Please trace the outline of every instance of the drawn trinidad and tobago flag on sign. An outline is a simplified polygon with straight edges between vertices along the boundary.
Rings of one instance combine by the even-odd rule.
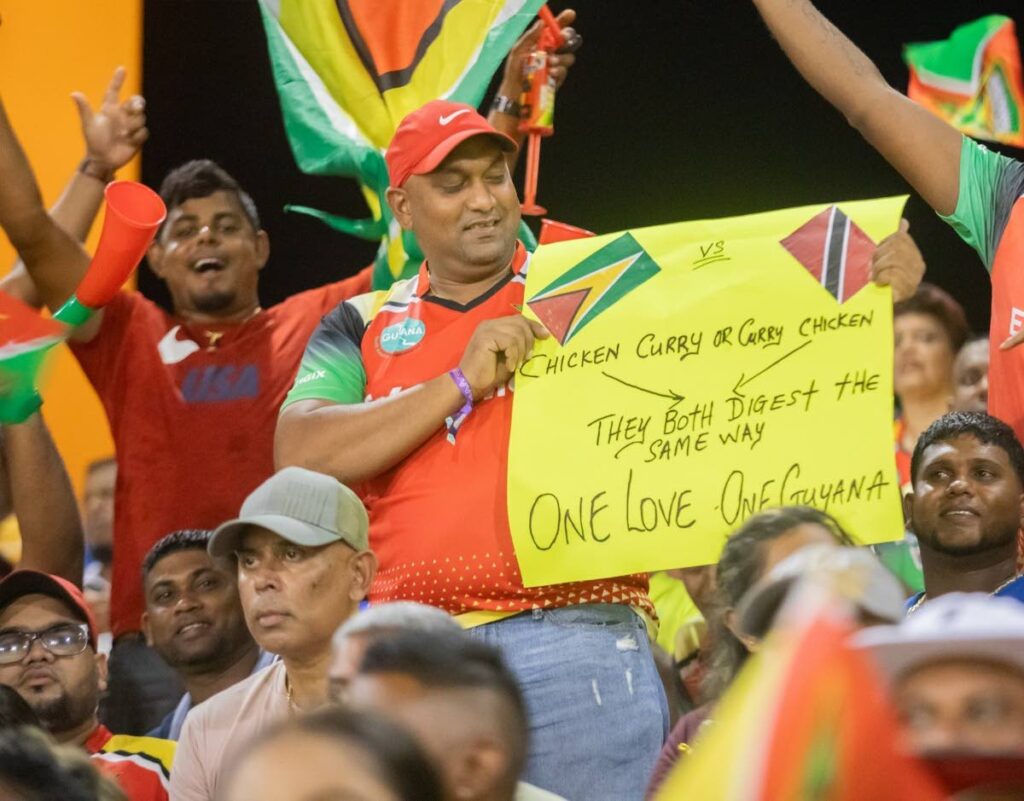
[[[806,223],[781,241],[782,245],[812,274],[839,303],[843,303],[868,283],[870,276],[870,261],[876,246],[869,236],[836,206],[832,205]]]
[[[578,263],[526,302],[529,307],[561,345],[565,345],[578,331],[629,293],[660,271],[660,267],[631,234],[625,233]]]

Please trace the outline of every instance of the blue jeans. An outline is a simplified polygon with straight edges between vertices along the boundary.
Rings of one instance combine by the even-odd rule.
[[[499,649],[522,688],[530,721],[529,755],[524,780],[574,801],[641,801],[667,731],[669,709],[651,653],[644,622],[628,606],[594,604],[528,612],[468,630],[470,635]]]

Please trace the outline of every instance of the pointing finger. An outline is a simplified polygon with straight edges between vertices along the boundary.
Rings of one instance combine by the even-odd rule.
[[[104,104],[116,105],[118,102],[118,97],[126,76],[126,70],[123,66],[119,66],[115,70],[105,92],[103,99]]]

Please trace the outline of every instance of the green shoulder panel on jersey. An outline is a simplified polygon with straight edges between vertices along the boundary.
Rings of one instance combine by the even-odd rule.
[[[1014,205],[1024,192],[1024,163],[996,153],[964,136],[961,151],[957,208],[951,216],[939,216],[952,226],[959,236],[977,252],[987,269],[991,271],[999,245]]]
[[[354,404],[363,402],[365,396],[366,376],[361,353],[362,339],[367,327],[381,310],[399,312],[418,300],[416,296],[417,277],[397,282],[387,290],[371,292],[344,301],[322,319],[309,341],[299,367],[295,381],[282,406],[282,410],[299,400],[320,400],[340,404]]]

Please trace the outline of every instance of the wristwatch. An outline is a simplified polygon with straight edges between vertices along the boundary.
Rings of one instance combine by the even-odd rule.
[[[516,117],[520,116],[520,105],[514,100],[505,95],[496,95],[491,106],[492,110],[500,113]]]

